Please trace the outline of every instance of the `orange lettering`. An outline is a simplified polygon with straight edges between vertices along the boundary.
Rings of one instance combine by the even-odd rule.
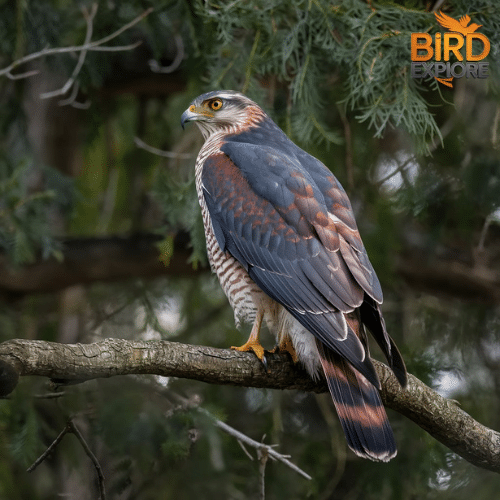
[[[412,61],[427,61],[431,59],[434,53],[432,46],[432,38],[430,34],[424,33],[411,33],[411,57]],[[420,50],[425,50],[427,54],[423,55],[419,55],[418,52]],[[419,42],[419,40],[424,40],[424,42]]]
[[[436,33],[435,38],[435,60],[437,61],[441,61],[441,33]]]
[[[444,44],[443,48],[445,62],[450,60],[450,52],[453,52],[458,61],[463,61],[463,57],[460,52],[460,50],[464,44],[464,40],[463,36],[458,34],[452,33],[444,33]],[[457,43],[453,46],[450,42],[451,39],[455,39]]]
[[[471,33],[466,36],[466,52],[468,61],[479,61],[485,58],[489,54],[490,50],[490,43],[487,37],[480,33]],[[480,54],[476,55],[472,55],[472,44],[474,39],[479,39],[483,44],[483,50]]]

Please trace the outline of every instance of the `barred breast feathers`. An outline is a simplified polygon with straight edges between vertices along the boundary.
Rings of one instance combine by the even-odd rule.
[[[218,134],[213,134],[210,139],[206,141],[198,156],[195,169],[196,180],[196,187],[204,225],[208,258],[212,270],[217,276],[221,286],[233,309],[237,328],[243,323],[250,323],[255,320],[256,312],[256,303],[264,294],[248,275],[246,271],[236,259],[220,248],[214,233],[208,209],[204,198],[202,180],[203,166],[207,158],[215,154],[220,154],[221,139]]]

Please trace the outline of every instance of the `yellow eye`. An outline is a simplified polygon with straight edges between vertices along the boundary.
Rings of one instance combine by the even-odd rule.
[[[216,99],[210,102],[210,106],[213,111],[216,111],[222,108],[223,104],[221,99]]]

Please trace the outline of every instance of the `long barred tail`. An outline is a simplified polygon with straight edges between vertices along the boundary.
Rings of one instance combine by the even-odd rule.
[[[377,389],[360,373],[345,360],[319,342],[317,342],[321,361],[331,395],[349,446],[359,456],[377,461],[388,461],[396,455],[397,451],[393,433]]]

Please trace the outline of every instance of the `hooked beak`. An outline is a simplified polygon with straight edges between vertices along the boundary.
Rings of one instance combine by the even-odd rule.
[[[189,108],[182,114],[181,119],[181,125],[183,129],[185,128],[185,124],[190,121],[195,120],[197,116],[197,114],[190,110],[194,106],[192,106]]]
[[[181,125],[184,130],[186,122],[199,120],[208,117],[213,117],[213,114],[209,113],[204,109],[193,104],[181,115]]]

